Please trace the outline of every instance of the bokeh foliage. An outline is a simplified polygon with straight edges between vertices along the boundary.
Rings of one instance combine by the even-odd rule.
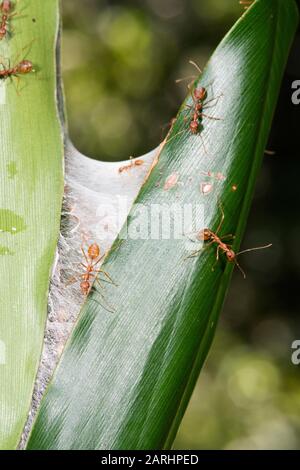
[[[217,0],[194,0],[187,2],[183,0],[112,1],[89,0],[84,2],[84,9],[82,0],[64,0],[63,5],[64,20],[63,55],[64,79],[66,90],[68,115],[70,122],[70,129],[75,145],[86,154],[102,160],[118,160],[145,153],[161,141],[162,136],[166,134],[168,123],[177,112],[179,106],[186,94],[186,82],[179,86],[175,84],[175,79],[196,73],[187,60],[194,57],[203,67],[210,53],[238,16],[241,10],[236,0],[224,2]]]

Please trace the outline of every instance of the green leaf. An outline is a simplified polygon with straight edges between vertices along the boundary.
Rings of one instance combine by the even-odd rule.
[[[15,65],[24,59],[31,60],[37,72],[9,80],[0,80],[0,96],[1,181],[0,230],[0,270],[1,276],[0,299],[0,449],[11,449],[17,446],[29,410],[35,377],[39,362],[43,341],[50,273],[52,268],[58,235],[63,187],[63,139],[58,117],[55,95],[56,79],[55,47],[59,21],[58,2],[54,0],[44,0],[40,2],[30,0],[16,4],[16,11],[20,14],[11,18],[12,36],[0,40],[1,69]],[[47,44],[47,55],[43,52]]]
[[[105,290],[96,287],[87,300],[52,382],[44,399],[29,441],[28,449],[155,449],[171,446],[201,367],[207,355],[234,265],[222,257],[212,270],[216,260],[216,246],[210,246],[194,258],[188,258],[188,238],[163,240],[123,238],[125,231],[124,227],[105,262],[105,269],[118,286],[108,284]],[[297,23],[297,11],[293,0],[258,0],[237,23],[214,53],[200,80],[202,86],[207,88],[209,100],[222,94],[219,100],[213,101],[206,113],[223,119],[219,121],[204,117],[202,135],[192,135],[185,117],[190,115],[185,106],[192,103],[190,95],[182,108],[152,171],[136,201],[149,211],[156,204],[204,205],[205,225],[216,232],[220,219],[220,201],[226,216],[220,234],[235,233],[234,250],[238,249],[245,226],[257,175],[260,168],[284,68]],[[214,180],[213,191],[206,195],[199,191],[204,172],[222,173],[227,179]],[[138,221],[140,207],[134,206],[128,218],[128,231],[133,230]],[[168,190],[163,189],[167,176],[179,175],[179,184]],[[109,304],[115,308],[113,313],[104,307]]]

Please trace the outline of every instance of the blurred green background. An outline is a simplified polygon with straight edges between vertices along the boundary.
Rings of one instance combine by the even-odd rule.
[[[247,274],[246,282],[236,271],[226,302],[215,340],[175,442],[175,449],[300,449],[300,368],[291,363],[291,343],[300,338],[299,303],[300,259],[298,245],[300,226],[295,220],[295,214],[299,213],[297,198],[299,194],[299,163],[295,161],[299,120],[299,110],[291,102],[291,81],[300,77],[299,63],[299,37],[292,54],[283,85],[269,145],[277,154],[266,157],[259,181],[243,247],[250,247],[273,242],[272,256],[250,254],[240,259]],[[168,124],[177,111],[186,93],[186,84],[176,85],[174,79],[195,73],[187,61],[192,58],[202,67],[218,43],[243,11],[237,0],[149,0],[139,1],[63,0],[63,70],[70,134],[75,146],[83,153],[96,159],[107,160],[127,159],[130,155],[139,156],[157,146],[166,132]]]

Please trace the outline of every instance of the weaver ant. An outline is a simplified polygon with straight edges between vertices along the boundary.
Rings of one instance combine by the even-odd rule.
[[[3,63],[0,63],[4,68],[0,71],[0,79],[6,79],[6,78],[14,76],[18,78],[18,75],[24,75],[34,71],[32,62],[28,60],[23,60],[16,65],[17,66],[5,68]]]
[[[201,138],[205,153],[208,154],[204,141],[200,131],[202,130],[202,118],[205,117],[209,119],[218,121],[223,119],[211,116],[210,116],[203,112],[205,109],[210,108],[214,106],[207,106],[207,104],[215,100],[219,100],[222,95],[211,99],[207,101],[207,92],[206,88],[202,87],[198,88],[196,86],[193,90],[193,85],[195,78],[194,76],[188,78],[193,78],[193,82],[189,83],[188,88],[191,95],[193,101],[193,105],[186,105],[186,108],[190,109],[192,115],[190,121],[189,128],[192,134],[199,134],[200,138]],[[183,129],[174,135],[170,138],[166,140],[166,144],[172,140],[180,134],[186,131]],[[201,69],[198,66],[194,61],[188,61],[201,73],[202,73]],[[186,78],[176,80],[176,84],[186,79]],[[172,126],[176,121],[177,119],[172,120]],[[184,122],[188,120],[187,118],[184,118]]]
[[[206,102],[207,94],[207,89],[203,87],[197,88],[197,87],[192,90],[192,86],[193,82],[188,84],[188,89],[191,94],[193,101],[193,105],[186,105],[186,107],[192,110],[191,113],[192,115],[189,127],[192,134],[197,134],[200,130],[201,126],[202,118],[205,117],[212,120],[221,120],[221,118],[217,118],[206,114],[203,111],[208,108],[206,105],[211,102],[219,99],[219,97],[213,98]],[[196,63],[192,61],[189,61],[190,64],[194,66],[198,70],[201,75],[202,71]],[[175,81],[178,83],[183,80],[180,79]]]
[[[19,94],[19,82],[20,78],[19,75],[24,75],[29,73],[34,72],[33,65],[31,61],[27,60],[23,60],[16,65],[17,66],[5,68],[4,64],[0,63],[3,67],[3,68],[0,72],[0,79],[4,80],[8,78],[16,77],[18,81],[18,84],[16,89],[18,96]]]
[[[0,69],[0,79],[4,80],[8,78],[12,79],[14,76],[18,81],[17,90],[17,94],[19,94],[18,88],[19,88],[20,75],[25,75],[35,71],[33,64],[30,60],[24,59],[18,62],[16,57],[16,66],[11,67],[9,59],[7,67],[3,62],[0,62],[2,69]],[[32,44],[35,40],[34,38],[30,43],[23,48],[22,51],[27,50],[27,54],[30,49]],[[17,57],[21,56],[19,53]]]
[[[100,247],[96,242],[88,246],[87,253],[81,245],[81,250],[85,260],[85,263],[80,263],[80,266],[84,268],[85,272],[77,277],[72,278],[67,284],[71,284],[75,282],[80,281],[80,286],[81,292],[86,298],[91,291],[94,283],[96,280],[102,288],[103,287],[98,277],[98,273],[103,273],[109,281],[102,281],[104,282],[108,282],[114,285],[116,285],[111,278],[107,272],[101,269],[96,269],[96,266],[101,262],[105,255],[105,253],[101,255]],[[104,296],[99,292],[99,293],[104,300]],[[106,310],[113,311],[106,308],[105,306]]]
[[[144,161],[140,159],[135,160],[134,161],[132,157],[130,157],[130,164],[123,166],[119,167],[118,172],[121,173],[125,171],[127,171],[133,168],[133,167],[140,166],[144,164]]]
[[[0,26],[0,40],[1,40],[6,36],[9,31],[9,21],[12,17],[16,15],[16,12],[12,13],[14,6],[11,0],[3,0],[0,6],[0,12],[2,12],[2,14]]]
[[[215,233],[209,228],[202,229],[197,235],[197,239],[200,241],[207,242],[206,247],[207,247],[213,244],[217,244],[216,264],[219,260],[220,251],[224,253],[228,262],[233,263],[237,266],[245,279],[246,275],[237,260],[237,256],[246,252],[254,251],[268,248],[272,246],[272,244],[248,249],[241,251],[237,253],[232,249],[232,244],[225,243],[223,240],[228,240],[236,238],[231,234],[225,235],[220,237],[218,234],[219,233],[225,218],[225,214],[224,213],[221,205],[220,204],[221,215],[222,213],[221,220],[217,229]],[[197,256],[202,250],[202,249],[193,252],[188,258]],[[214,271],[214,265],[212,269]]]

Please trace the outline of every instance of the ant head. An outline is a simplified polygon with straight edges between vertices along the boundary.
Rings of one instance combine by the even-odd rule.
[[[201,230],[198,235],[197,238],[201,241],[206,241],[210,240],[211,236],[211,232],[208,228],[204,228],[206,229]]]
[[[27,60],[24,60],[20,62],[17,67],[18,71],[18,73],[22,74],[26,74],[32,72],[33,70],[33,65],[31,61]]]
[[[87,295],[89,291],[90,287],[90,283],[88,281],[85,281],[81,282],[80,286],[82,293],[82,294]]]
[[[233,250],[230,250],[226,251],[226,256],[228,261],[230,262],[234,262],[236,259],[236,255],[234,251]]]
[[[199,87],[201,88],[196,88],[194,91],[194,95],[195,99],[203,101],[206,97],[206,95],[207,93],[205,88],[203,87]]]

